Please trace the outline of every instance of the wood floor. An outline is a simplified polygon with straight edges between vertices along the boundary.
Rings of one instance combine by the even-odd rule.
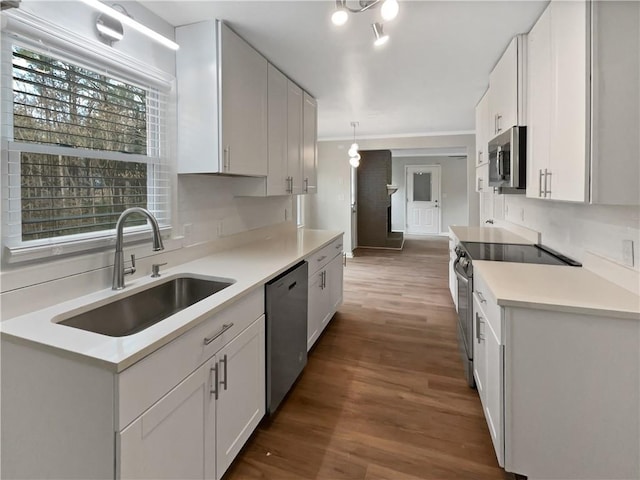
[[[512,478],[498,467],[477,392],[466,385],[456,339],[456,314],[448,289],[448,243],[446,238],[415,239],[408,238],[403,251],[358,250],[345,269],[344,303],[310,354],[305,371],[275,416],[263,422],[225,476],[225,480],[248,479],[352,479],[375,480],[454,479],[499,479]]]

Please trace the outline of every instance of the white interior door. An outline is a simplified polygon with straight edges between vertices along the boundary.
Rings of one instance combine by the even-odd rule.
[[[407,228],[405,233],[426,235],[440,233],[440,210],[440,165],[426,165],[424,166],[406,166],[406,188],[407,192],[406,219]]]

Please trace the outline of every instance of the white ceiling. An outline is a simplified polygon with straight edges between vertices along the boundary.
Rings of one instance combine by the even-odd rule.
[[[358,138],[474,131],[474,108],[488,85],[489,73],[514,34],[528,31],[549,1],[452,1],[401,0],[399,17],[383,26],[391,38],[384,47],[374,48],[371,23],[379,20],[379,8],[351,15],[346,25],[337,28],[329,21],[335,5],[334,0],[262,1],[165,1],[140,2],[172,25],[177,26],[213,18],[223,19],[273,63],[319,100],[319,139],[350,138],[353,134],[350,121],[359,121]],[[348,0],[348,6],[357,7],[357,0]]]

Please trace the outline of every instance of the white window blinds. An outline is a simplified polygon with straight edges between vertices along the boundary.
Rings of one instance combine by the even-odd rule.
[[[170,179],[167,158],[167,126],[168,94],[157,88],[122,80],[111,73],[97,71],[48,52],[41,52],[31,46],[14,43],[11,48],[11,110],[5,117],[11,119],[12,126],[8,130],[8,199],[4,222],[4,242],[13,253],[53,244],[76,243],[110,235],[121,212],[132,206],[147,207],[164,227],[170,225]],[[137,223],[143,226],[147,222],[141,218]]]

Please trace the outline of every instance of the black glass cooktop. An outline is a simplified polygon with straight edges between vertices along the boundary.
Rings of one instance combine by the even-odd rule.
[[[468,255],[472,260],[481,260],[498,261],[520,263],[528,263],[554,265],[565,265],[580,266],[580,264],[567,257],[564,256],[545,247],[534,245],[511,244],[495,243],[473,242],[462,242],[462,246]]]

